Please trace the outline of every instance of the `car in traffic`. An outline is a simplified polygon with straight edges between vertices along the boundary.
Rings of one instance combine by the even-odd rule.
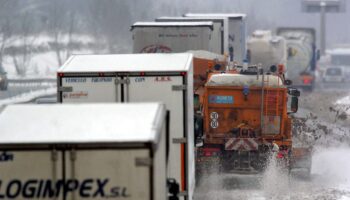
[[[323,79],[324,82],[343,82],[345,81],[344,70],[340,67],[330,67],[328,68],[327,68],[324,74]]]
[[[0,68],[0,90],[7,90],[8,84],[7,74],[3,67],[1,65]]]

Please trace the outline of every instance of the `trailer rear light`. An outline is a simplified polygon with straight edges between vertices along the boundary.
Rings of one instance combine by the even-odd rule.
[[[212,156],[212,152],[204,152],[204,156]]]
[[[310,84],[311,83],[311,79],[305,78],[304,80],[303,78],[303,83],[306,84]]]
[[[218,156],[220,152],[220,149],[218,148],[203,148],[202,150],[201,148],[200,155],[208,157],[213,156]]]
[[[182,72],[180,73],[182,76],[186,76],[187,72]]]
[[[145,72],[140,72],[140,76],[145,76]]]
[[[279,152],[277,155],[277,158],[283,158],[284,157],[283,153]]]
[[[98,76],[103,77],[105,74],[101,72],[102,73],[98,73]]]
[[[65,75],[62,73],[58,73],[59,78],[60,77],[63,77]]]

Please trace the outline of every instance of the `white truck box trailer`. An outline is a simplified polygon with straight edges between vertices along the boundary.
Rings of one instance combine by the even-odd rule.
[[[193,77],[192,54],[185,53],[169,54],[160,53],[158,54],[131,54],[109,55],[75,55],[70,57],[58,71],[58,101],[64,103],[110,102],[151,102],[156,101],[165,103],[168,110],[170,110],[170,124],[168,177],[174,178],[180,183],[181,195],[192,199],[195,183],[194,135],[193,118]]]
[[[210,41],[210,46],[211,52],[222,55],[225,53],[224,34],[223,28],[224,26],[224,19],[212,19],[210,20],[197,18],[193,17],[194,18],[188,17],[160,17],[154,20],[157,22],[202,22],[211,21],[213,24],[213,28],[212,35]]]
[[[185,17],[198,18],[208,20],[215,20],[220,19],[224,20],[224,28],[223,26],[224,35],[225,53],[230,54],[230,48],[233,47],[234,60],[239,62],[243,62],[246,57],[246,14],[233,14],[227,13],[229,14],[219,13],[188,13],[184,15]]]
[[[211,41],[213,29],[213,23],[208,21],[206,22],[140,22],[134,23],[131,27],[132,34],[133,40],[133,53],[177,53],[184,52],[190,50],[201,50],[212,51],[211,46]]]
[[[166,172],[166,110],[164,104],[154,103],[145,103],[143,104],[110,104],[60,105],[15,105],[6,107],[0,116],[0,197],[4,199],[47,199],[66,200],[97,199],[162,200],[167,199]]]

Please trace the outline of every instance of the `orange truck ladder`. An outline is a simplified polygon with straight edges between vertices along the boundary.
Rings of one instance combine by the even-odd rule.
[[[265,78],[265,76],[263,74],[262,87],[262,103],[263,101],[262,108],[262,121],[261,119],[262,127],[262,131],[264,131],[265,122],[264,121],[264,117],[273,115],[275,116],[279,116],[279,109],[280,97],[280,93],[278,89],[274,90],[273,89],[269,84],[269,76],[266,77],[266,81]],[[279,77],[278,80],[278,85],[280,84],[279,81]],[[266,94],[264,94],[265,92],[266,90]]]

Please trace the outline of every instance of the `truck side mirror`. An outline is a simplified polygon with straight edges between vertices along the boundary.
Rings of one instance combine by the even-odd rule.
[[[289,95],[299,97],[300,95],[300,91],[294,88],[290,88],[289,87],[288,92]]]
[[[292,113],[296,113],[298,110],[298,97],[296,96],[292,96],[291,101],[291,109]]]
[[[167,180],[168,196],[168,200],[179,200],[178,193],[179,195],[180,189],[179,184],[176,180],[172,178],[168,178]]]
[[[321,54],[319,48],[316,52],[316,59],[319,60],[320,60]]]
[[[204,126],[203,117],[201,115],[197,114],[195,114],[194,119],[195,120],[194,123],[195,142],[195,146],[198,147],[204,146],[203,145],[203,141],[202,136],[203,138],[203,124]]]
[[[287,79],[287,80],[284,81],[284,84],[287,85],[292,85],[292,81]]]

